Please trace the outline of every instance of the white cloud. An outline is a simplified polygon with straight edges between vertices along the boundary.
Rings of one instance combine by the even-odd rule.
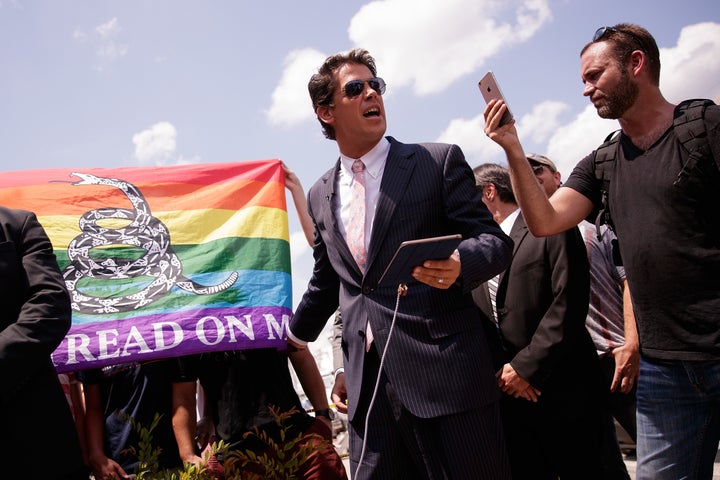
[[[296,50],[287,55],[284,62],[285,67],[279,83],[273,92],[271,105],[266,114],[266,118],[271,125],[283,125],[290,126],[315,117],[308,93],[307,86],[310,76],[314,74],[325,59],[327,55],[313,49]]]
[[[533,142],[538,143],[546,142],[554,133],[560,124],[559,118],[562,113],[566,112],[570,108],[567,104],[557,101],[548,100],[534,106],[529,114],[523,115],[519,120],[517,124],[517,128],[521,135],[530,137]]]
[[[457,79],[482,67],[486,60],[499,52],[524,41],[533,36],[540,27],[551,19],[551,12],[547,0],[448,0],[441,2],[434,0],[376,0],[362,7],[350,22],[349,36],[355,44],[368,49],[383,67],[383,77],[395,87],[411,85],[417,95],[430,94],[444,90]]]
[[[177,131],[175,127],[168,122],[159,122],[147,129],[132,136],[132,141],[135,146],[134,158],[142,164],[159,165],[166,165],[173,162],[175,158]]]
[[[488,161],[504,163],[498,145],[487,137],[484,133],[485,122],[482,114],[468,120],[462,119],[454,119],[436,141],[440,142],[453,143],[460,145],[471,164],[483,163]],[[559,116],[569,108],[566,104],[555,101],[545,101],[535,106],[531,112],[517,119],[516,126],[521,138],[529,138],[537,143],[547,141],[560,125]]]
[[[106,61],[111,62],[117,59],[117,58],[125,56],[127,53],[128,49],[127,45],[125,45],[113,42],[109,42],[100,45],[96,50],[96,53],[98,57]]]
[[[122,30],[116,17],[106,22],[95,27],[96,34],[97,32],[101,38],[108,38],[116,36]]]
[[[593,105],[589,104],[583,111],[576,116],[574,120],[567,124],[557,127],[548,142],[544,151],[547,156],[552,159],[561,173],[563,180],[567,178],[577,162],[583,158],[604,141],[605,137],[610,133],[619,128],[617,121],[599,118]]]
[[[97,71],[104,71],[114,62],[118,59],[127,55],[129,48],[128,44],[119,41],[118,38],[122,30],[118,20],[115,16],[110,20],[95,27],[90,35],[77,27],[73,32],[72,36],[75,41],[82,44],[87,43],[94,49],[98,62],[94,67]]]
[[[717,98],[720,94],[720,45],[720,24],[708,22],[688,26],[682,29],[676,47],[661,49],[661,89],[668,100],[675,103],[687,98]]]
[[[312,250],[309,246],[301,228],[290,233],[290,246],[291,260],[292,282],[293,308],[297,306],[301,298],[307,287],[307,280],[312,276],[313,262]],[[288,212],[289,216],[292,213]]]
[[[496,143],[489,139],[484,133],[484,119],[482,114],[470,119],[454,119],[440,135],[436,141],[440,142],[460,145],[469,162],[474,163],[473,159],[479,158],[486,162],[489,157],[497,157],[499,154],[499,148]]]
[[[293,264],[298,261],[299,258],[304,256],[308,254],[311,250],[307,242],[304,232],[300,229],[290,233],[291,262]]]
[[[146,129],[132,136],[132,141],[135,146],[133,156],[140,164],[160,166],[167,165],[177,165],[203,163],[200,155],[187,156],[177,153],[177,129],[170,123],[166,121],[162,121],[157,123]]]
[[[552,18],[547,0],[448,0],[441,2],[434,0],[376,0],[363,6],[352,19],[348,31],[350,39],[356,44],[368,49],[382,67],[384,79],[394,87],[410,86],[420,95],[439,92],[464,75],[474,72],[490,57],[513,45],[521,43],[533,36],[540,27]],[[292,51],[285,59],[285,68],[279,82],[272,95],[271,105],[266,114],[269,123],[275,125],[293,125],[314,117],[307,92],[307,81],[326,58],[325,54],[313,49]],[[496,20],[506,15],[510,21]]]
[[[202,157],[198,155],[194,155],[189,157],[186,157],[182,155],[179,155],[174,163],[174,164],[179,165],[184,165],[202,163]]]
[[[97,56],[105,63],[113,62],[118,58],[126,55],[128,50],[128,45],[120,43],[116,39],[122,30],[116,17],[108,21],[95,27],[95,31],[100,38],[100,42],[96,49]],[[102,66],[98,69],[103,70]]]
[[[75,29],[72,35],[73,39],[81,43],[82,43],[86,40],[87,36],[83,31],[79,29]]]

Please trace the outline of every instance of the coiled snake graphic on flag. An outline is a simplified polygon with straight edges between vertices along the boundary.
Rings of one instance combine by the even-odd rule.
[[[118,313],[136,310],[164,296],[175,285],[188,292],[200,295],[211,295],[225,290],[234,284],[239,275],[235,271],[222,283],[212,286],[204,286],[193,281],[183,275],[181,262],[171,247],[169,230],[160,220],[152,216],[149,206],[139,189],[130,183],[119,179],[98,177],[90,174],[72,172],[71,176],[82,178],[71,185],[106,185],[120,189],[131,202],[133,209],[117,208],[102,208],[88,211],[80,217],[79,226],[82,233],[73,239],[68,246],[70,264],[63,272],[64,279],[71,294],[73,310],[88,314]],[[86,277],[104,279],[128,279],[140,276],[152,277],[152,281],[143,289],[128,295],[103,297],[87,295],[78,290],[77,282]],[[90,256],[90,249],[112,245],[132,246],[141,248],[145,253],[139,258],[107,257],[95,259]],[[119,228],[109,228],[97,223],[109,219],[130,222]]]

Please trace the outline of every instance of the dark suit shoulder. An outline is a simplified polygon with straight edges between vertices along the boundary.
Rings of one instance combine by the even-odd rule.
[[[431,142],[426,142],[424,143],[416,144],[418,148],[428,152],[430,155],[439,160],[445,158],[452,153],[458,153],[462,155],[462,150],[457,145],[445,143]]]
[[[34,215],[32,212],[26,210],[9,208],[4,206],[0,206],[0,221],[5,221],[13,219],[24,218]]]
[[[447,143],[435,142],[407,143],[403,143],[390,136],[386,137],[391,145],[391,150],[397,151],[400,154],[410,154],[420,152],[427,152],[431,154],[431,156],[445,156],[449,150],[454,149],[461,151],[457,145]]]
[[[0,227],[6,238],[0,238],[0,241],[17,240],[20,232],[29,219],[34,219],[36,215],[32,212],[24,210],[7,208],[7,207],[0,206]]]

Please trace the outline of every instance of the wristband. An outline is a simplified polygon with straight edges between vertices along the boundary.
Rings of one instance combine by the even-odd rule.
[[[324,417],[332,421],[334,418],[334,413],[331,409],[327,408],[328,409],[322,409],[316,410],[314,411],[316,419],[318,417]]]

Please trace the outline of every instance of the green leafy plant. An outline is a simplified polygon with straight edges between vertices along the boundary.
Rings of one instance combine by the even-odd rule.
[[[215,480],[215,475],[208,467],[208,462],[213,456],[223,458],[224,476],[225,480],[296,480],[299,469],[312,453],[319,449],[334,448],[332,443],[315,433],[301,434],[292,439],[288,439],[289,428],[288,421],[298,411],[294,408],[284,413],[271,405],[270,411],[279,430],[279,438],[277,442],[264,431],[256,427],[244,434],[244,439],[253,436],[261,441],[266,447],[264,451],[257,453],[251,450],[230,450],[230,445],[223,441],[213,442],[199,465],[185,464],[182,469],[159,469],[158,462],[161,449],[152,445],[153,433],[162,415],[156,414],[150,425],[146,427],[127,416],[127,418],[138,435],[139,439],[137,447],[127,449],[136,454],[139,460],[136,476],[136,480]]]
[[[267,432],[256,427],[244,434],[244,439],[253,436],[260,440],[267,448],[259,454],[251,450],[238,450],[230,451],[225,462],[226,478],[233,480],[289,480],[296,479],[299,469],[312,453],[318,449],[333,448],[332,444],[316,433],[301,434],[291,439],[287,438],[289,429],[286,422],[298,411],[294,408],[286,412],[282,412],[277,408],[271,406],[269,410],[279,428],[279,442],[275,441]]]
[[[153,432],[157,426],[162,416],[156,413],[150,425],[146,427],[127,415],[125,417],[139,437],[137,448],[133,446],[126,450],[136,455],[139,461],[135,480],[215,480],[215,477],[207,470],[207,457],[201,465],[185,464],[182,469],[160,469],[158,460],[162,450],[158,447],[153,447]],[[224,455],[229,445],[222,441],[213,445],[210,455]]]

